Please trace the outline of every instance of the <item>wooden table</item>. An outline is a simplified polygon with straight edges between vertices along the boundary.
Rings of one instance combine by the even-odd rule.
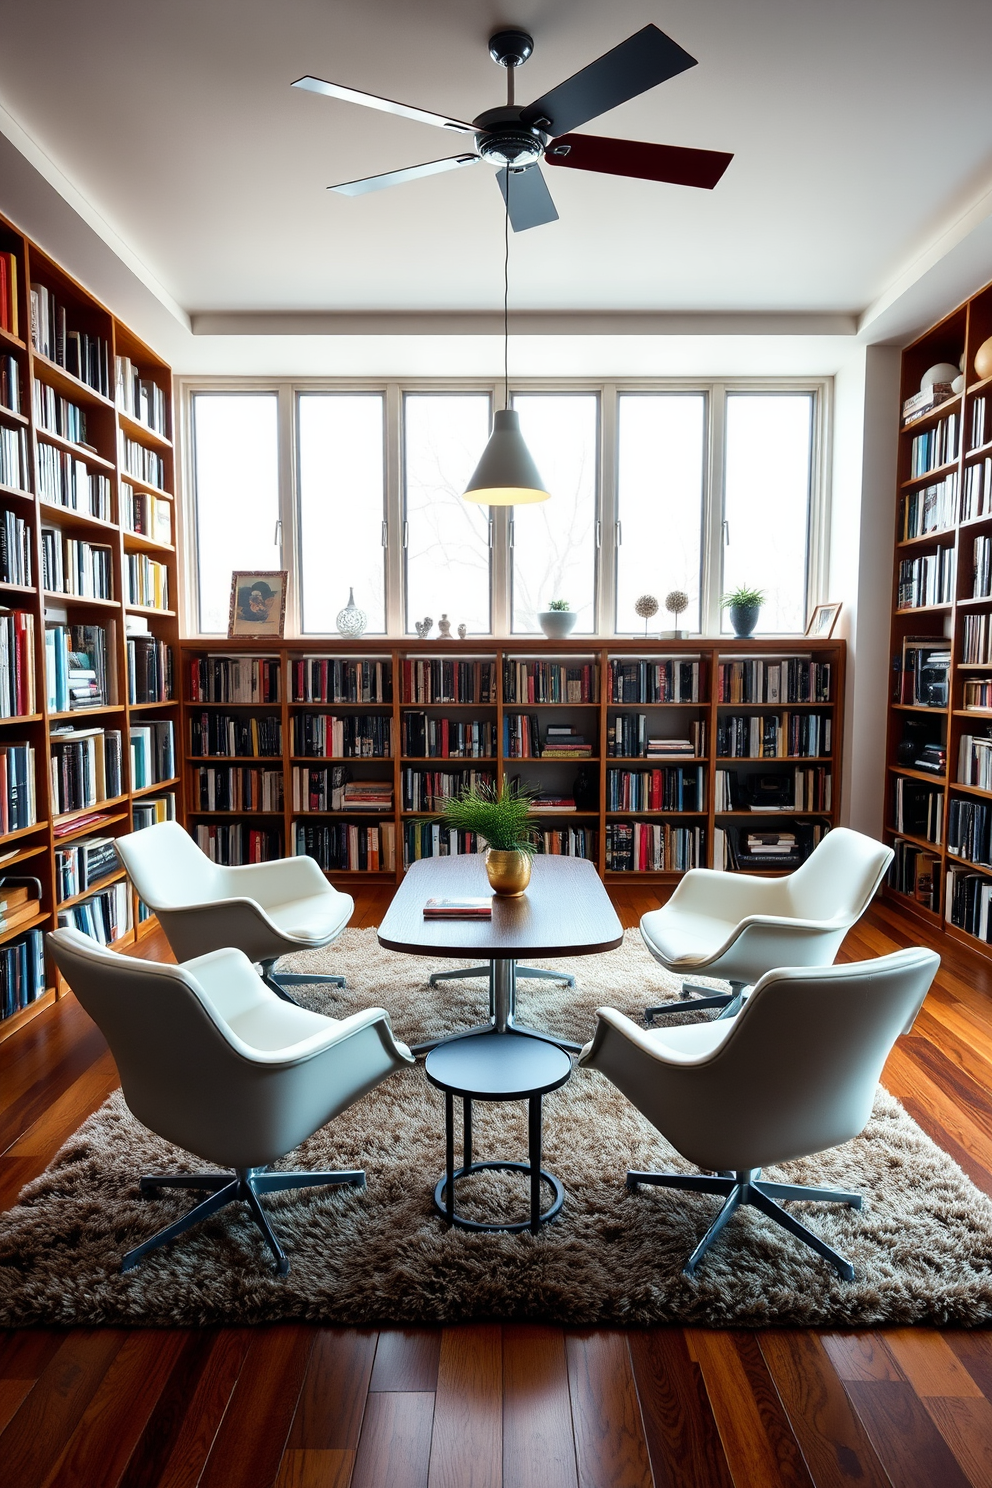
[[[491,891],[480,854],[421,859],[410,866],[378,930],[379,943],[386,949],[435,958],[478,958],[490,963],[491,1008],[488,1022],[466,1032],[481,1033],[516,1031],[576,1052],[581,1046],[544,1031],[525,1027],[515,1022],[517,963],[522,958],[593,955],[617,948],[622,943],[623,930],[595,867],[585,859],[536,855],[528,891],[518,899],[493,896],[492,920],[425,920],[422,907],[429,898],[489,895]],[[413,1046],[416,1053],[428,1052],[440,1039]]]

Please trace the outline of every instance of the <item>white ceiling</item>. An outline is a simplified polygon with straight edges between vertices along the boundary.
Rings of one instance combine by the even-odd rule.
[[[535,55],[518,76],[518,97],[532,98],[652,20],[699,59],[699,66],[584,127],[586,132],[735,151],[735,160],[713,193],[569,171],[546,171],[562,220],[512,239],[511,296],[518,310],[864,312],[992,182],[992,113],[988,105],[992,6],[983,0],[691,0],[476,0],[178,0],[137,7],[132,0],[0,0],[0,95],[10,139],[22,131],[43,174],[72,183],[105,241],[118,239],[146,282],[192,317],[209,312],[494,310],[501,299],[502,203],[489,166],[481,166],[352,200],[326,192],[326,184],[455,153],[458,138],[423,125],[293,90],[291,80],[307,72],[466,118],[502,101],[505,76],[488,58],[487,37],[499,24],[523,24],[535,35]]]

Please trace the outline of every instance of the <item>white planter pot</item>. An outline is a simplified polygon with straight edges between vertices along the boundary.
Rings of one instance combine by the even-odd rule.
[[[577,622],[577,614],[569,611],[548,611],[538,613],[537,617],[541,628],[545,636],[550,639],[564,639],[571,633]]]

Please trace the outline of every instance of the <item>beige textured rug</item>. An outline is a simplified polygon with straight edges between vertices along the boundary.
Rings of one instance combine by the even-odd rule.
[[[258,1232],[235,1205],[122,1276],[120,1254],[184,1212],[183,1195],[143,1201],[136,1186],[141,1172],[203,1165],[151,1135],[131,1117],[118,1094],[85,1123],[0,1223],[0,1324],[210,1324],[297,1318],[355,1324],[496,1318],[641,1325],[672,1321],[718,1325],[819,1324],[864,1326],[887,1321],[985,1323],[992,1317],[992,1204],[882,1089],[865,1135],[840,1149],[767,1173],[865,1193],[864,1210],[797,1204],[795,1211],[854,1262],[858,1279],[851,1285],[752,1208],[738,1213],[690,1282],[680,1268],[717,1211],[717,1199],[646,1188],[629,1195],[623,1186],[626,1168],[689,1168],[602,1076],[584,1070],[545,1101],[545,1164],[566,1186],[564,1212],[538,1236],[449,1232],[431,1210],[432,1190],[443,1164],[443,1101],[417,1068],[394,1076],[286,1159],[285,1167],[366,1168],[367,1190],[311,1190],[265,1200],[292,1262],[291,1274],[279,1280]],[[484,981],[426,985],[432,962],[380,951],[373,930],[350,931],[333,950],[295,958],[293,967],[345,971],[350,985],[344,994],[314,987],[305,1000],[335,1016],[374,1004],[390,1009],[398,1035],[409,1040],[478,1023],[488,998]],[[636,1016],[645,1004],[674,995],[676,984],[648,956],[634,931],[616,952],[558,963],[578,977],[574,995],[551,983],[521,983],[520,1018],[581,1040],[591,1035],[596,1006],[608,1003]],[[525,1157],[524,1107],[476,1105],[476,1157]],[[518,1219],[525,1211],[524,1179],[482,1174],[460,1185],[460,1204]]]

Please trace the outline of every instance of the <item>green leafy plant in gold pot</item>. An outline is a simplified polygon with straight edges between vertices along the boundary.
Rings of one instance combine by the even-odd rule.
[[[505,781],[499,786],[486,782],[465,788],[448,802],[441,818],[442,825],[461,831],[471,832],[484,839],[488,846],[485,858],[487,874],[494,893],[502,897],[516,897],[524,893],[530,881],[532,858],[536,850],[536,829],[531,812],[533,792]]]

